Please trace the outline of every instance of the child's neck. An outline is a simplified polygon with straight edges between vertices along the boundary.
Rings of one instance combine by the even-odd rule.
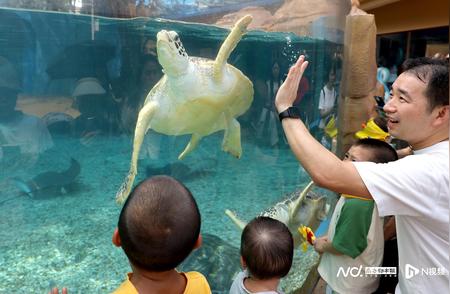
[[[152,272],[134,268],[133,266],[133,273],[130,279],[131,282],[138,292],[139,293],[183,293],[186,287],[187,281],[184,275],[180,274],[176,270],[172,270],[161,272]]]
[[[252,292],[274,291],[276,292],[279,284],[280,279],[279,278],[275,278],[263,280],[257,279],[253,277],[248,277],[243,282],[246,289]]]

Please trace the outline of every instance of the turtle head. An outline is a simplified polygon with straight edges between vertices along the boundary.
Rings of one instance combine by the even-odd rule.
[[[169,31],[163,30],[157,33],[157,48],[158,60],[162,67],[165,73],[170,76],[173,75],[177,76],[184,73],[188,67],[189,59],[188,61],[188,56],[184,48],[178,35],[175,31]]]

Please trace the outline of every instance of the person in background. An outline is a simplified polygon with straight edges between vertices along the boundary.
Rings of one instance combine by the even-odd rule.
[[[389,77],[387,83],[387,85],[389,89],[391,88],[393,83],[396,79],[398,76],[397,71],[398,73],[398,69],[396,64],[394,64],[390,67],[389,71],[390,71]]]
[[[121,129],[128,134],[132,134],[134,131],[139,111],[143,105],[147,96],[150,91],[161,78],[162,76],[162,69],[156,57],[149,55],[142,56],[142,58],[138,72],[138,77],[136,82],[131,89],[131,94],[126,95],[121,106],[120,115],[120,119]]]
[[[390,72],[388,71],[390,70],[385,67],[378,67],[377,72],[377,74],[376,96],[384,97],[383,98],[386,104],[389,99],[389,88],[387,83],[388,83]]]
[[[35,162],[41,153],[53,147],[53,141],[44,122],[38,117],[24,113],[16,109],[16,105],[21,88],[20,85],[20,80],[17,69],[10,61],[5,58],[0,56],[0,161],[10,153],[20,153],[22,157],[26,157]]]
[[[142,54],[143,56],[148,55],[152,56],[156,58],[157,56],[156,46],[156,42],[153,38],[147,37],[149,38],[145,38],[142,44]]]
[[[241,264],[244,270],[239,273],[235,279],[230,289],[230,294],[244,294],[251,293],[272,294],[282,293],[279,289],[279,283],[281,278],[287,275],[292,265],[293,255],[293,238],[289,230],[284,224],[277,220],[267,217],[257,217],[247,224],[242,233],[240,250],[241,256]]]
[[[265,81],[265,90],[264,103],[256,125],[256,137],[261,140],[268,143],[269,146],[276,146],[280,140],[279,135],[279,127],[277,123],[276,111],[273,106],[273,101],[276,94],[283,81],[281,77],[280,65],[276,60],[272,65],[270,74],[270,78]]]
[[[382,165],[371,162],[352,162],[342,161],[316,141],[300,119],[287,110],[292,106],[300,79],[308,64],[301,55],[295,65],[291,68],[285,81],[278,91],[275,104],[291,149],[302,165],[317,185],[335,192],[358,196],[375,200],[380,216],[395,215],[399,257],[399,282],[396,288],[396,293],[429,293],[430,289],[435,293],[449,293],[449,209],[450,186],[449,179],[449,83],[448,62],[426,58],[408,59],[404,64],[404,70],[394,82],[388,103],[384,106],[390,135],[409,142],[414,154]],[[434,275],[426,275],[427,270],[437,273]]]
[[[155,293],[211,294],[210,287],[204,276],[198,272],[179,272],[175,269],[193,250],[201,245],[202,239],[200,233],[201,219],[197,204],[190,191],[183,184],[168,176],[157,176],[147,179],[137,185],[133,190],[123,206],[119,218],[118,225],[113,234],[112,240],[114,245],[121,247],[128,259],[133,271],[127,275],[126,280],[112,294]]]
[[[379,93],[374,95],[380,96],[384,98],[385,103],[388,101],[389,97],[389,88],[388,83],[390,76],[390,71],[388,67],[387,66],[388,62],[384,56],[380,56],[378,59],[377,70],[377,77],[376,75],[377,80],[376,91]]]
[[[353,267],[378,267],[382,265],[384,244],[383,233],[383,219],[379,216],[377,208],[373,200],[343,194],[337,203],[331,219],[327,235],[316,239],[314,249],[322,255],[318,270],[320,275],[327,282],[330,293],[371,293],[377,289],[379,282],[379,277],[375,275],[354,278],[350,276],[337,276],[340,268],[346,269]],[[385,163],[399,159],[396,152],[387,142],[380,140],[367,138],[356,141],[345,155],[344,161],[369,161],[379,163]]]
[[[329,139],[324,132],[325,127],[332,116],[336,114],[336,99],[338,95],[335,86],[336,77],[334,71],[330,70],[328,75],[328,79],[326,85],[321,89],[320,93],[318,109],[319,109],[320,117],[319,126],[320,132],[319,136],[321,136],[321,143],[329,149],[331,148],[331,143]]]
[[[80,115],[73,120],[72,130],[74,137],[80,137],[83,145],[89,145],[93,139],[100,135],[111,135],[117,133],[118,129],[118,112],[115,102],[109,94],[101,84],[99,80],[93,77],[87,77],[79,80],[76,85],[72,95],[75,100],[75,104],[80,113]]]

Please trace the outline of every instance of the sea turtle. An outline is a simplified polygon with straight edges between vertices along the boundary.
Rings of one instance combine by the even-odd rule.
[[[301,225],[309,227],[314,231],[318,228],[320,222],[326,218],[330,206],[327,204],[325,196],[319,195],[310,191],[313,186],[312,180],[302,191],[296,191],[292,193],[284,200],[278,203],[261,213],[260,216],[266,216],[283,222],[290,230],[294,238],[294,242],[296,247],[300,245],[304,241],[302,237],[298,232],[298,229]],[[245,228],[246,223],[239,219],[234,213],[227,209],[225,212],[237,226],[241,229]]]
[[[252,18],[249,14],[240,19],[235,25],[221,47],[215,60],[188,56],[176,32],[163,30],[157,33],[157,50],[158,60],[162,67],[165,74],[157,84],[151,89],[139,114],[135,131],[131,163],[128,175],[116,195],[116,201],[121,204],[128,196],[137,173],[137,164],[138,156],[146,131],[151,129],[163,134],[176,136],[192,134],[190,141],[178,158],[182,159],[190,152],[195,149],[201,138],[221,130],[225,131],[222,146],[223,150],[239,158],[242,152],[240,137],[240,125],[236,118],[248,110],[253,100],[253,84],[240,70],[226,63],[228,58],[245,32]]]
[[[177,268],[177,270],[184,272],[195,270],[204,274],[210,286],[213,293],[228,293],[229,289],[234,277],[238,274],[241,268],[240,265],[240,260],[239,249],[234,246],[220,237],[216,235],[206,233],[202,233],[202,246],[191,253]]]

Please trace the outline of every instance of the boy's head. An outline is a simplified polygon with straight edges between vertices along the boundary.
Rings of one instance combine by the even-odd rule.
[[[293,256],[293,239],[289,230],[284,224],[277,220],[267,217],[257,217],[247,224],[243,231],[241,239],[241,254],[242,260],[251,275],[258,279],[280,278],[286,276],[291,268]]]
[[[122,247],[125,253],[133,265],[148,271],[165,271],[173,269],[181,263],[190,253],[196,247],[200,246],[200,214],[196,202],[191,193],[183,184],[168,176],[156,176],[145,180],[138,184],[131,193],[124,205],[119,218],[118,229],[113,236],[113,243]]]
[[[384,141],[368,138],[364,139],[360,139],[354,143],[345,155],[344,160],[355,161],[369,161],[377,163],[385,163],[399,159],[397,153],[394,148]]]

